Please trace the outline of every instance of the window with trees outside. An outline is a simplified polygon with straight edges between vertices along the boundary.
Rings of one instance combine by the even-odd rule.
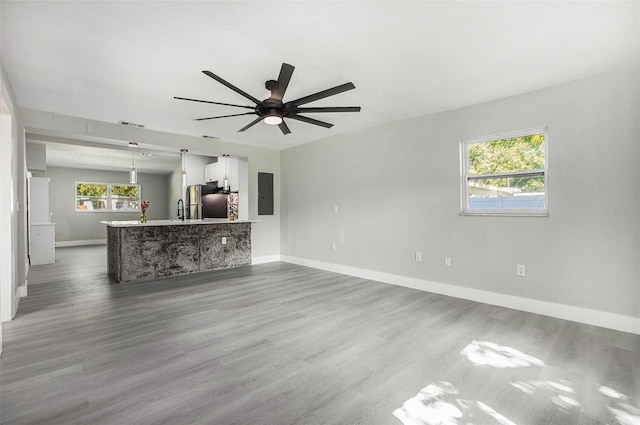
[[[461,142],[462,170],[462,215],[548,215],[547,186],[547,128],[529,130],[495,135]]]
[[[97,212],[118,211],[122,212],[133,211],[138,211],[140,207],[140,189],[139,185],[131,184],[118,184],[100,183],[76,182],[75,187],[75,210],[81,212]]]

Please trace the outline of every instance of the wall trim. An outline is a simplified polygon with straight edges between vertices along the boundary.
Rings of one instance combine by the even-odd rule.
[[[10,321],[14,319],[17,313],[17,312],[21,298],[20,294],[20,290],[18,289],[14,295],[13,297],[14,299],[12,303],[12,307],[11,316],[7,321]]]
[[[94,240],[83,240],[67,241],[63,241],[55,242],[55,247],[69,247],[76,246],[99,245],[107,245],[107,239],[96,239]]]
[[[518,310],[581,323],[640,335],[640,318],[545,301],[481,290],[465,287],[369,270],[365,269],[318,261],[304,258],[281,255],[281,261],[361,278],[459,298]]]
[[[256,257],[253,257],[251,263],[252,265],[268,263],[281,261],[281,255],[277,254],[278,255],[272,255]]]

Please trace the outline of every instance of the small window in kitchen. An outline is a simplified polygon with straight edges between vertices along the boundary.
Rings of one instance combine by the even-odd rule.
[[[547,128],[534,129],[495,135],[461,142],[462,172],[462,215],[507,215],[544,216],[548,215],[547,185]]]
[[[124,212],[131,211],[138,211],[140,204],[140,186],[132,184],[116,184],[104,183],[76,182],[75,187],[75,210],[81,212],[95,212],[118,211]]]

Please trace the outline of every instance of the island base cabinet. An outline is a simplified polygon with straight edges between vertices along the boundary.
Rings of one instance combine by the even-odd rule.
[[[251,223],[225,223],[210,225],[146,226],[132,227],[107,227],[108,274],[119,282],[150,279],[247,265],[251,265]]]

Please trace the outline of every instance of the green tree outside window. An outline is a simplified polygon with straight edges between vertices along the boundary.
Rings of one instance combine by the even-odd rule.
[[[93,183],[81,182],[76,184],[76,211],[103,210],[110,210],[115,211],[119,210],[128,211],[135,211],[139,210],[140,200],[140,186],[128,184],[115,184]]]
[[[468,148],[468,175],[494,174],[545,169],[545,146],[544,133],[498,140],[486,142],[470,144]],[[518,187],[523,193],[538,193],[544,191],[544,178],[514,177],[507,179],[488,179],[481,181],[484,184],[499,186]]]

